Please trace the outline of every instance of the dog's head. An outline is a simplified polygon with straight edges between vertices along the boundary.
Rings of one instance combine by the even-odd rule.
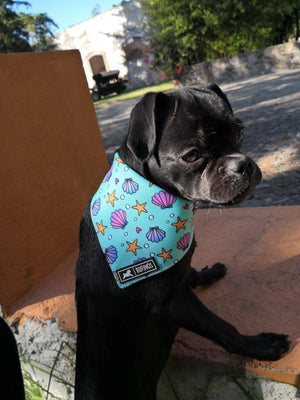
[[[192,86],[164,93],[149,93],[145,95],[132,111],[128,134],[120,151],[137,171],[156,184],[170,192],[190,200],[208,202],[226,205],[237,204],[249,197],[255,186],[261,181],[261,171],[254,161],[240,152],[243,126],[240,120],[235,117],[229,102],[225,95],[217,85],[213,84],[206,86]]]

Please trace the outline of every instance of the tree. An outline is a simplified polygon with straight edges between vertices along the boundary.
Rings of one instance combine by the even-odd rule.
[[[216,58],[229,56],[239,53],[253,50],[285,41],[294,33],[299,32],[299,0],[270,0],[266,3],[259,0],[226,0],[222,1],[208,0],[142,0],[142,5],[148,18],[149,28],[152,38],[152,50],[155,57],[154,66],[174,77],[180,73],[183,68],[192,64]]]
[[[28,33],[20,19],[18,15],[14,10],[16,2],[12,0],[0,0],[0,53],[5,53],[13,51],[30,51],[31,48],[28,42]],[[24,2],[21,4],[29,4]]]
[[[53,20],[43,13],[34,15],[27,13],[17,12],[16,9],[21,5],[29,7],[29,3],[25,1],[5,0],[0,0],[0,53],[38,51],[47,50],[52,48],[51,39],[53,36],[52,29],[57,26]]]
[[[28,34],[28,40],[31,47],[33,51],[40,51],[49,50],[53,48],[52,39],[53,35],[52,30],[52,26],[58,27],[53,21],[53,20],[44,13],[32,15],[30,14],[20,13],[19,15],[23,23]]]

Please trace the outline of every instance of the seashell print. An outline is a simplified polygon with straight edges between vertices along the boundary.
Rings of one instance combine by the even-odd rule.
[[[114,229],[124,229],[128,222],[127,223],[126,216],[126,212],[121,209],[114,211],[111,215],[110,219],[111,225]]]
[[[139,186],[136,182],[131,179],[133,178],[127,178],[129,179],[125,179],[125,181],[122,186],[123,191],[128,194],[133,194],[137,192],[139,188]]]
[[[110,168],[110,169],[107,174],[105,178],[105,182],[108,182],[109,181],[112,174],[113,166],[112,164]]]
[[[133,264],[136,264],[146,260],[146,258],[144,257],[140,258],[136,259],[138,260],[133,261]]]
[[[190,237],[191,237],[190,233],[187,233],[183,235],[180,239],[177,244],[177,248],[181,250],[185,250],[188,246],[190,242]]]
[[[106,259],[109,264],[113,264],[116,260],[118,258],[118,254],[116,248],[112,245],[105,249],[105,255]]]
[[[158,242],[164,239],[166,235],[166,232],[162,230],[158,227],[150,227],[150,228],[146,235],[147,239],[152,242]]]
[[[152,196],[152,202],[153,204],[161,207],[161,209],[172,208],[172,207],[176,200],[176,197],[171,194],[164,191],[161,191]]]
[[[92,215],[95,216],[99,213],[101,201],[99,197],[98,200],[97,198],[92,206]]]

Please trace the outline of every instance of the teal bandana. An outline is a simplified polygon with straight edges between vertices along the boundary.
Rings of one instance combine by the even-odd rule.
[[[120,288],[124,288],[132,284],[166,270],[179,261],[187,252],[191,245],[193,237],[193,202],[176,197],[150,182],[133,170],[121,160],[116,152],[112,166],[92,199],[90,212],[92,220],[99,242],[116,280]]]

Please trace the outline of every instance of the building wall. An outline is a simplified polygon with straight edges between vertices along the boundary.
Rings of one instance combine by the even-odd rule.
[[[93,87],[95,83],[92,77],[94,74],[89,60],[94,56],[98,55],[102,56],[106,71],[115,70],[120,70],[120,76],[128,79],[128,84],[129,88],[134,88],[157,82],[157,74],[150,69],[151,59],[145,51],[149,37],[147,30],[145,17],[140,4],[137,0],[123,1],[122,4],[80,23],[67,28],[66,30],[56,36],[55,43],[58,50],[77,49],[80,51],[89,87]],[[127,54],[130,49],[131,56]]]

